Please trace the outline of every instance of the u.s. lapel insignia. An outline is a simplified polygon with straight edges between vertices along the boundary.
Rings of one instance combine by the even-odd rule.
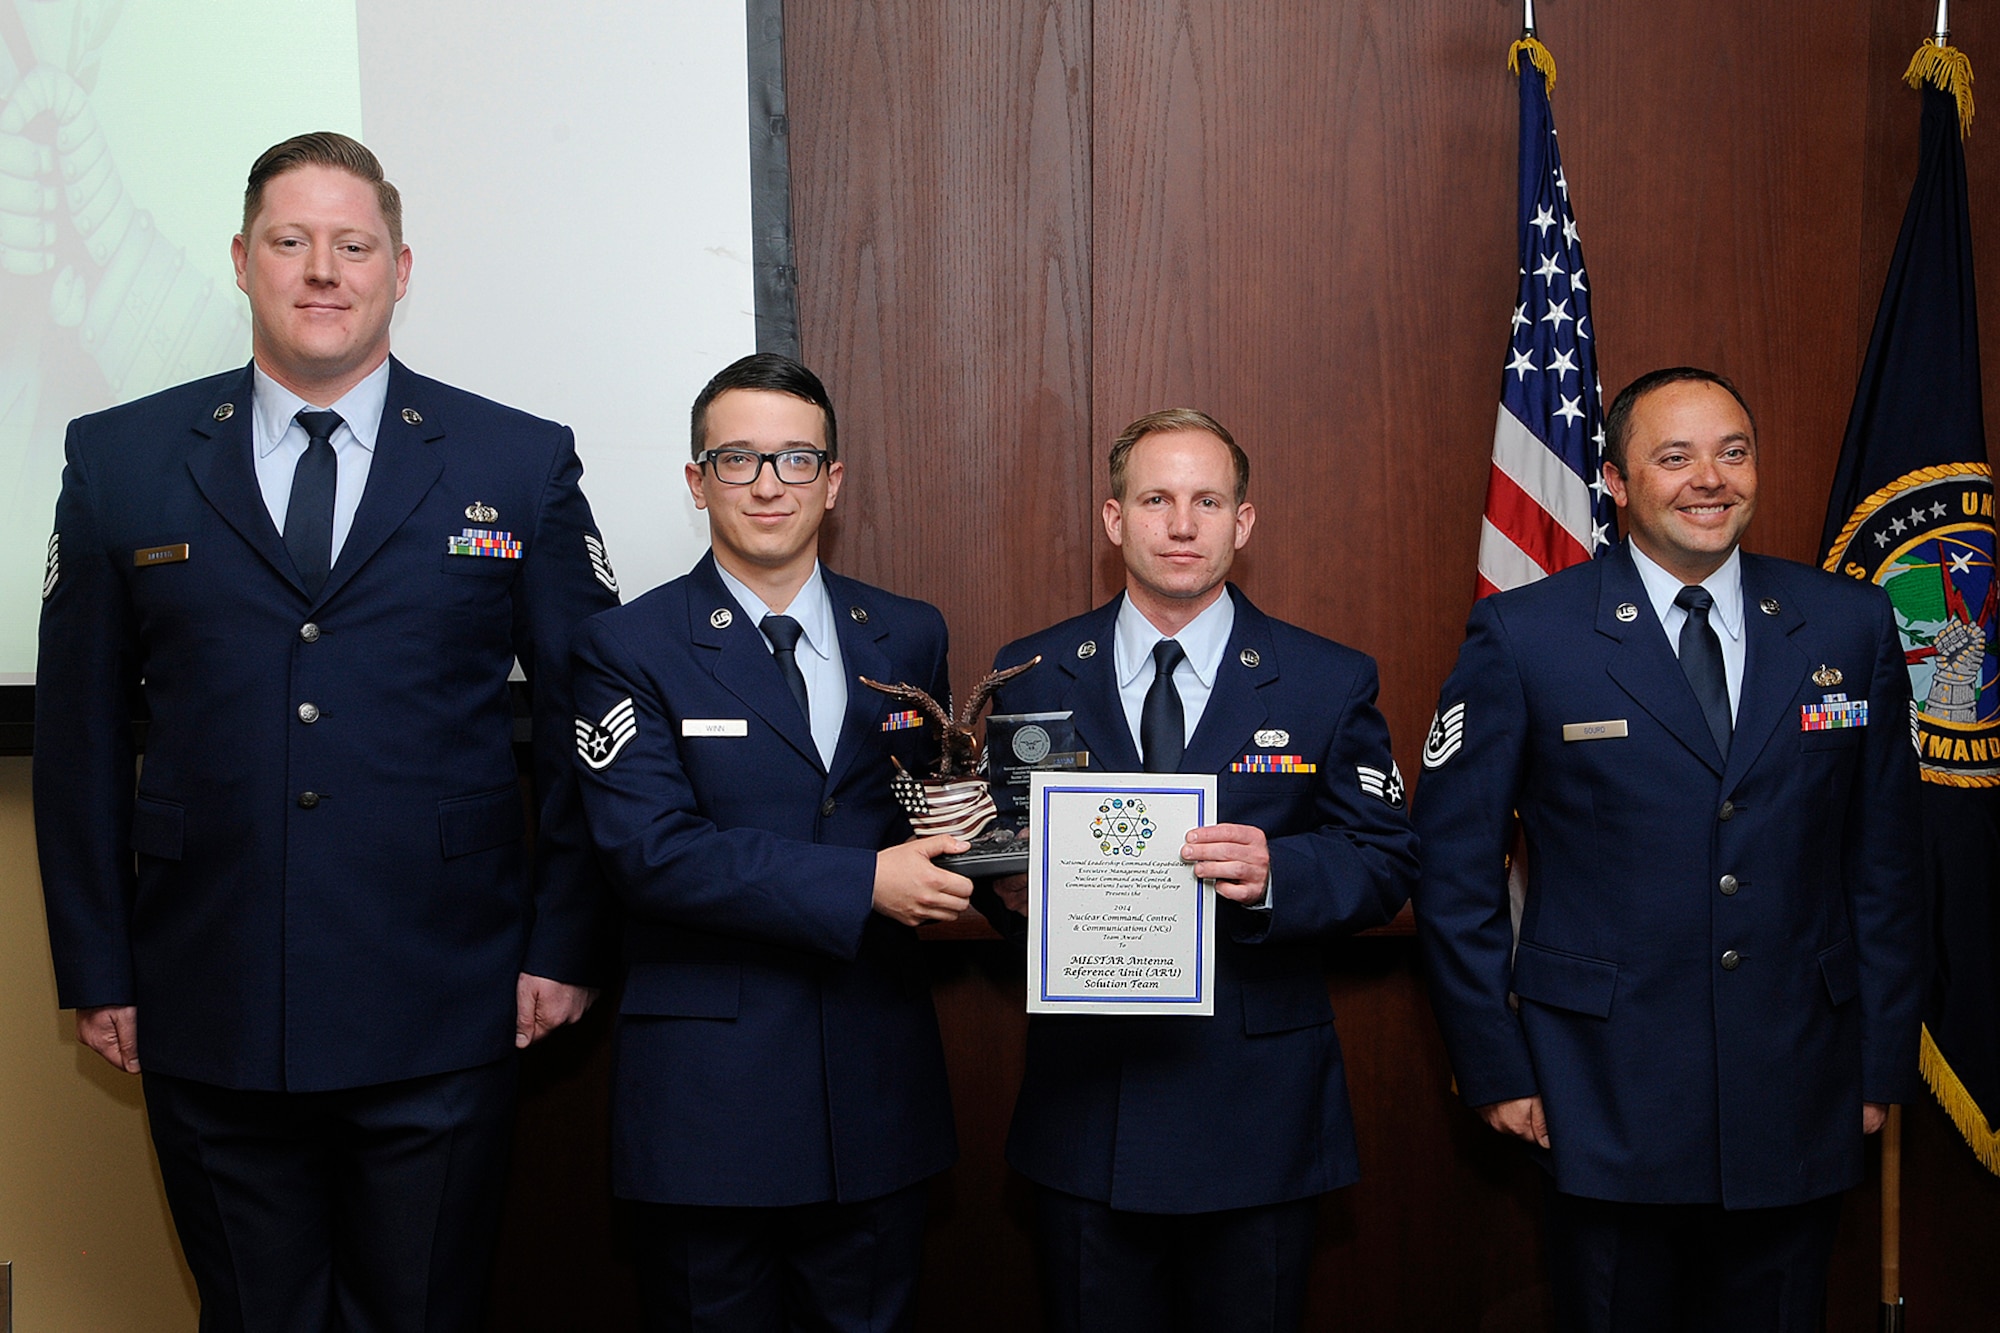
[[[1393,760],[1391,770],[1387,773],[1365,765],[1357,765],[1357,774],[1362,791],[1381,800],[1390,807],[1400,809],[1404,804],[1406,789],[1398,767]]]
[[[866,608],[856,605],[849,608],[850,617],[857,624],[866,625],[870,618]]]
[[[233,416],[235,409],[233,403],[226,402],[214,408],[213,419],[219,423],[226,422]]]
[[[1281,729],[1262,729],[1254,733],[1254,743],[1261,748],[1278,748],[1289,744],[1290,736],[1288,731]]]
[[[712,612],[709,618],[709,622],[712,627],[718,629],[726,629],[733,621],[733,614],[728,608],[718,608]]]
[[[500,517],[497,509],[487,505],[482,501],[475,500],[472,504],[466,507],[463,512],[466,518],[476,523],[487,524],[495,522]]]
[[[594,577],[615,597],[620,595],[619,585],[609,562],[603,542],[597,535],[586,532],[584,538]]]
[[[1768,597],[1760,600],[1759,609],[1767,616],[1776,616],[1780,614],[1781,606],[1777,599]]]
[[[424,419],[422,415],[416,408],[406,407],[401,410],[400,415],[404,422],[411,426],[418,426],[422,424]]]
[[[1613,613],[1616,619],[1622,623],[1629,623],[1637,619],[1638,610],[1635,604],[1626,601],[1617,606]]]
[[[1260,663],[1261,659],[1260,654],[1253,648],[1243,648],[1239,654],[1239,659],[1242,665],[1247,668],[1256,668]]]
[[[1438,769],[1462,747],[1466,705],[1462,701],[1440,710],[1435,716],[1424,745],[1422,760],[1425,768]]]
[[[52,534],[48,544],[42,598],[45,602],[52,594],[59,580],[59,532]]]
[[[581,716],[574,718],[578,757],[595,772],[607,768],[624,747],[638,733],[632,697],[628,696],[615,705],[599,722]]]
[[[1827,688],[1841,684],[1844,678],[1842,672],[1836,668],[1823,664],[1811,675],[1811,679],[1818,687]]]
[[[1097,651],[1097,644],[1091,640],[1086,640],[1077,647],[1076,652],[1077,659],[1086,660],[1094,656]]]

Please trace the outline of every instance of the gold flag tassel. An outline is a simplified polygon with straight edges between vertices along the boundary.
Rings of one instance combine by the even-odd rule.
[[[1935,1043],[1926,1024],[1921,1031],[1920,1071],[1939,1102],[1961,1133],[1977,1158],[1989,1170],[2000,1175],[2000,1130],[1989,1125],[1983,1112],[1963,1085]]]
[[[1525,53],[1530,63],[1545,77],[1545,92],[1552,93],[1557,74],[1555,59],[1546,46],[1533,36],[1525,36],[1513,44],[1509,51],[1508,62],[1510,71],[1518,76],[1520,72],[1519,57]],[[1969,71],[1966,76],[1969,84],[1970,76]]]
[[[1953,96],[1956,102],[1962,138],[1968,135],[1973,116],[1972,73],[1968,57],[1956,47],[1927,41],[1915,52],[1903,78],[1911,87],[1920,89],[1926,82]]]

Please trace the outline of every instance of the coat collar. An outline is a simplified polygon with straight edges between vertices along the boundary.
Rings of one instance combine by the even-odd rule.
[[[425,382],[392,357],[387,397],[365,489],[341,552],[313,606],[327,601],[396,532],[442,473],[444,424],[424,391]],[[267,507],[254,470],[252,412],[254,376],[249,364],[236,375],[222,379],[190,425],[197,440],[188,457],[189,470],[206,499],[257,554],[304,596],[305,591]]]
[[[711,550],[691,571],[688,632],[691,643],[713,651],[708,662],[717,681],[771,726],[795,750],[835,781],[843,776],[886,712],[886,697],[861,683],[860,676],[886,680],[894,671],[882,642],[890,632],[878,590],[822,568],[822,577],[830,603],[847,686],[846,710],[831,767],[824,766],[808,723],[799,710],[760,631],[731,596],[718,571]]]
[[[1247,741],[1269,716],[1259,691],[1280,677],[1268,618],[1232,583],[1226,589],[1235,602],[1235,621],[1206,707],[1183,754],[1179,772],[1210,773],[1220,772],[1245,748]],[[1103,770],[1114,772],[1140,771],[1143,766],[1117,687],[1113,647],[1117,616],[1125,598],[1123,593],[1076,621],[1073,635],[1053,649],[1054,665],[1070,678],[1065,700],[1083,744]]]
[[[1718,775],[1732,779],[1744,772],[1769,740],[1805,672],[1806,659],[1789,637],[1805,622],[1793,599],[1786,596],[1781,564],[1745,553],[1742,559],[1745,632],[1745,661],[1728,764],[1724,763],[1676,655],[1654,611],[1626,542],[1597,562],[1600,580],[1596,619],[1596,631],[1618,642],[1608,667],[1609,675],[1647,712]]]

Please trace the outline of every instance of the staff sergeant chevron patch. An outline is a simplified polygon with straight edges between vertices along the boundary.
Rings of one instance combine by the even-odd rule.
[[[612,708],[600,721],[595,723],[584,717],[576,717],[575,724],[578,756],[592,771],[600,771],[609,766],[623,748],[638,733],[632,698],[628,696]]]

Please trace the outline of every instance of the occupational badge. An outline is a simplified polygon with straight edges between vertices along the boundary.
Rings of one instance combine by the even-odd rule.
[[[1843,675],[1841,671],[1835,668],[1823,664],[1811,674],[1811,679],[1814,684],[1822,688],[1826,688],[1838,685],[1843,682]]]
[[[499,513],[496,509],[476,499],[472,504],[468,505],[463,512],[467,519],[479,524],[490,524],[498,520]]]

